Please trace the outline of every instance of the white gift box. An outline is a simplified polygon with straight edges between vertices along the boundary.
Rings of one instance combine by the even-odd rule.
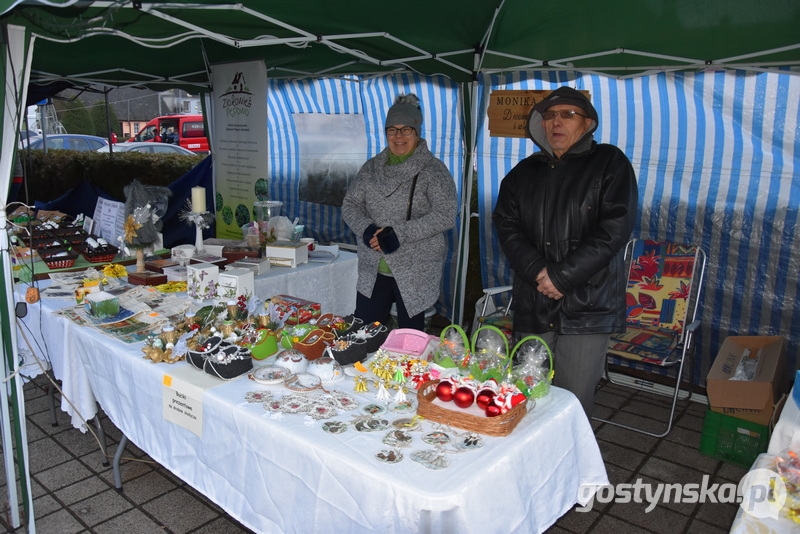
[[[254,294],[254,272],[249,269],[242,268],[238,269],[225,270],[219,273],[219,298],[226,301],[230,299],[235,299],[241,295],[249,296]]]
[[[249,268],[253,270],[256,276],[268,272],[270,268],[270,262],[268,257],[260,258],[245,257],[225,267],[227,268]]]
[[[200,301],[214,299],[218,298],[219,294],[218,288],[219,282],[219,266],[214,264],[206,263],[195,263],[187,265],[187,293],[190,298]]]
[[[170,282],[180,281],[187,282],[187,273],[188,271],[186,266],[171,266],[169,267],[164,267],[163,272],[167,277],[167,281]]]
[[[308,247],[307,243],[286,241],[276,241],[266,246],[266,255],[269,259],[272,265],[287,266],[293,268],[300,264],[308,262]]]

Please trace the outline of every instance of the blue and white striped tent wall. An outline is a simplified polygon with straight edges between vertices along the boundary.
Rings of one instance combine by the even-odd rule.
[[[630,157],[639,179],[640,215],[633,236],[701,244],[709,258],[705,287],[700,303],[701,326],[695,370],[695,382],[701,385],[723,339],[730,335],[779,335],[787,338],[790,366],[793,370],[800,339],[800,305],[798,301],[798,277],[800,261],[800,235],[796,233],[800,203],[800,75],[733,72],[665,73],[625,80],[575,73],[520,73],[481,79],[483,111],[492,89],[552,89],[565,84],[590,91],[600,118],[595,140],[619,146]],[[532,141],[490,137],[486,123],[479,125],[477,159],[482,254],[485,258],[484,287],[510,284],[511,274],[491,225],[491,214],[502,177],[519,161],[535,150]]]
[[[308,233],[322,243],[333,242],[355,243],[356,237],[342,221],[340,208],[298,200],[298,187],[301,177],[299,145],[292,113],[363,114],[365,123],[367,143],[367,157],[373,157],[385,147],[384,120],[387,111],[398,94],[415,93],[420,99],[423,111],[423,136],[434,154],[444,162],[454,177],[460,196],[464,157],[460,97],[460,86],[445,78],[398,74],[371,78],[311,79],[303,81],[270,80],[268,96],[268,126],[269,158],[268,166],[270,198],[283,201],[283,214],[291,219],[298,217],[305,225]],[[449,316],[454,287],[454,267],[444,271],[443,289],[438,308],[439,312]],[[450,252],[447,265],[453,265],[458,238],[458,222],[447,238]]]

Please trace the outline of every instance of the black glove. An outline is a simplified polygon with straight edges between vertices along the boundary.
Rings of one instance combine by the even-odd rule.
[[[370,224],[366,229],[363,234],[363,241],[366,246],[370,248],[370,242],[376,231],[380,228],[374,224]]]
[[[378,241],[381,249],[384,253],[389,254],[394,252],[399,249],[400,244],[397,236],[392,227],[385,227],[378,235]]]

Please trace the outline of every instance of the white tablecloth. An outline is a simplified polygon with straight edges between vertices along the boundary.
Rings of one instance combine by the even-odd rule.
[[[748,501],[744,502],[744,508],[739,506],[730,530],[730,534],[797,534],[800,530],[800,524],[796,523],[787,517],[787,510],[785,506],[778,512],[771,511],[763,501],[759,500],[754,503]],[[759,469],[764,469],[776,472],[776,455],[765,453],[758,456],[750,469],[749,474]],[[745,510],[751,505],[757,513],[749,513]],[[755,479],[762,483],[767,479]],[[759,496],[760,492],[755,494]]]
[[[796,382],[793,388],[786,399],[780,416],[776,424],[771,436],[768,449],[768,453],[774,455],[790,448],[800,454],[800,411],[794,399],[794,388],[799,387]]]
[[[354,313],[356,303],[357,257],[355,253],[347,251],[339,251],[339,257],[331,264],[311,263],[300,264],[295,268],[273,266],[267,273],[257,276],[255,280],[255,294],[264,299],[280,294],[285,294],[320,303],[323,313],[331,313],[343,316]]]
[[[308,424],[303,414],[288,414],[276,419],[259,404],[245,403],[245,392],[270,388],[277,395],[287,392],[282,386],[261,386],[243,376],[230,382],[220,381],[203,393],[202,437],[162,418],[165,375],[204,382],[207,376],[186,364],[154,364],[142,357],[140,344],[128,345],[57,316],[44,316],[45,331],[61,332],[70,347],[63,355],[67,367],[81,369],[91,389],[79,395],[97,399],[110,419],[133,443],[226,510],[229,514],[257,532],[542,532],[576,503],[586,504],[595,488],[608,483],[605,468],[592,429],[575,396],[556,387],[535,406],[509,437],[485,437],[482,449],[448,455],[450,468],[433,471],[410,459],[410,451],[431,448],[421,441],[422,432],[414,433],[413,447],[403,450],[406,457],[398,464],[384,464],[375,458],[386,432],[360,433],[351,428],[339,435],[323,432],[321,421]],[[349,377],[335,387],[352,392]],[[374,400],[374,393],[359,397],[361,404]],[[337,419],[349,421],[354,413],[344,411]],[[426,433],[434,426],[424,423]],[[391,413],[390,420],[403,416]]]
[[[25,332],[26,342],[22,335],[18,335],[18,346],[27,350],[29,342],[37,354],[49,357],[55,377],[62,381],[63,394],[60,408],[70,415],[73,427],[86,431],[85,421],[92,419],[97,413],[97,404],[84,369],[77,359],[65,357],[82,351],[81,341],[75,337],[68,321],[53,321],[49,316],[52,310],[75,304],[71,299],[45,299],[39,303],[28,306],[28,313],[19,329]],[[278,294],[286,294],[320,303],[322,311],[342,315],[352,314],[355,309],[357,273],[357,255],[351,252],[341,250],[339,256],[333,263],[314,263],[302,264],[296,268],[273,267],[266,273],[255,278],[255,293],[264,300]],[[23,300],[26,286],[19,284],[15,287],[18,300]],[[43,288],[51,284],[48,279],[38,283]],[[135,350],[139,351],[141,347],[137,345]]]

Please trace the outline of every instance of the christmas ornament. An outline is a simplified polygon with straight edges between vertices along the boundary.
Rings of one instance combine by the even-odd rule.
[[[470,407],[475,401],[475,392],[470,388],[466,386],[460,386],[455,392],[453,398],[453,402],[460,408],[465,409]]]
[[[444,379],[437,385],[436,390],[436,394],[438,399],[444,402],[448,402],[452,401],[455,393],[455,387],[453,383],[446,379]]]

